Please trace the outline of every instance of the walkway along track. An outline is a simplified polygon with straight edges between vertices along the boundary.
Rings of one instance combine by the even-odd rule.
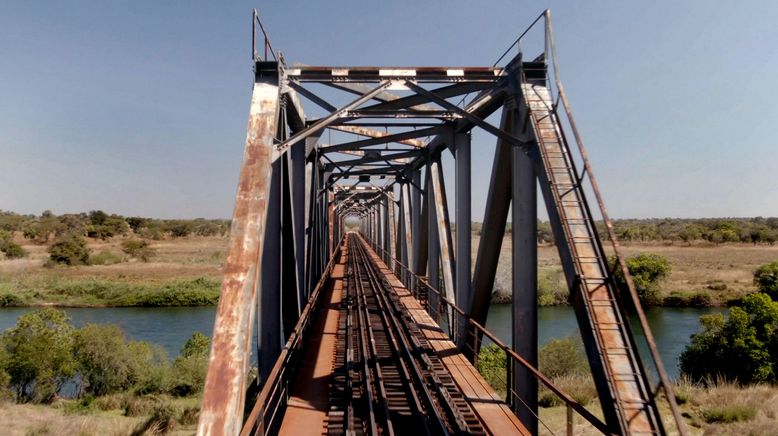
[[[415,434],[486,434],[482,424],[438,356],[419,330],[396,295],[390,291],[382,275],[378,273],[361,240],[351,233],[346,237],[349,251],[341,308],[330,407],[327,434],[386,435],[410,433]]]

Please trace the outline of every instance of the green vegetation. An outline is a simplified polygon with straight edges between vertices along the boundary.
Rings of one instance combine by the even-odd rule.
[[[123,262],[122,261],[122,257],[111,252],[106,250],[104,250],[94,254],[90,255],[88,261],[88,265],[111,265]]]
[[[95,239],[105,240],[114,237],[133,234],[148,239],[159,240],[167,237],[178,238],[191,235],[204,236],[225,236],[229,230],[229,220],[208,220],[200,218],[189,220],[165,220],[137,217],[126,217],[97,210],[88,213],[56,215],[49,211],[45,211],[39,216],[18,214],[11,212],[0,211],[0,230],[10,233],[20,232],[24,238],[39,244],[46,244],[53,238],[59,238],[70,234]]]
[[[3,333],[0,337],[0,357],[0,379],[7,380],[8,385],[0,388],[11,390],[18,401],[27,402],[50,402],[67,380],[74,376],[76,369],[76,363],[73,357],[73,328],[63,312],[50,308],[45,308],[22,316],[15,327]]]
[[[767,294],[757,293],[742,298],[741,306],[731,308],[728,319],[719,314],[702,316],[700,320],[703,330],[693,335],[692,340],[680,357],[680,364],[682,372],[693,380],[705,382],[720,377],[725,380],[738,381],[742,383],[767,382],[774,382],[778,381],[778,319],[778,302],[773,301]]]
[[[45,280],[35,280],[27,282],[12,282],[6,291],[0,288],[0,306],[32,306],[46,303],[64,306],[146,307],[187,306],[210,306],[218,303],[220,288],[220,280],[201,277],[189,279],[174,279],[161,282],[151,281],[144,283],[129,283],[125,281],[88,278],[84,279],[76,278],[71,279],[53,276]]]
[[[81,236],[74,234],[71,234],[59,237],[49,249],[50,258],[52,262],[71,266],[88,264],[89,261],[90,251],[87,247],[86,242]]]
[[[82,402],[73,405],[76,410],[89,409],[96,398],[119,393],[130,393],[136,395],[162,395],[187,396],[198,393],[202,388],[206,371],[210,342],[206,336],[196,332],[188,341],[172,364],[159,347],[144,341],[128,341],[117,326],[88,324],[78,330],[73,328],[64,312],[46,307],[21,316],[17,325],[0,336],[0,393],[5,392],[14,400],[20,402],[49,403],[59,394],[64,383],[72,380],[79,384],[78,397]],[[133,401],[125,404],[127,416],[137,412],[138,404]]]
[[[757,411],[754,407],[750,407],[743,405],[733,405],[729,406],[723,406],[706,409],[701,413],[706,423],[731,423],[749,420],[755,416]]]
[[[15,243],[12,239],[12,233],[4,230],[0,230],[0,251],[4,254],[7,259],[14,259],[26,257],[27,253],[19,244]]]
[[[154,249],[150,247],[149,242],[145,240],[129,239],[122,242],[121,246],[123,252],[132,258],[135,258],[143,262],[147,262],[156,254]]]
[[[655,305],[660,303],[659,292],[659,283],[670,274],[671,268],[669,261],[664,257],[656,254],[648,253],[642,253],[626,259],[626,263],[639,297],[643,305]],[[621,287],[626,288],[626,284],[624,276],[617,267],[615,276],[616,280]],[[615,264],[615,258],[611,258],[610,264]]]
[[[596,391],[580,339],[571,337],[551,341],[539,349],[539,370],[551,379],[553,383],[580,403],[586,405],[596,397]],[[491,386],[501,395],[505,395],[507,368],[506,354],[494,344],[489,344],[480,349],[477,365],[478,371]],[[553,407],[563,404],[562,400],[544,386],[540,386],[538,402],[541,407]]]
[[[754,272],[754,283],[760,291],[769,295],[774,300],[778,300],[778,261],[761,266]]]

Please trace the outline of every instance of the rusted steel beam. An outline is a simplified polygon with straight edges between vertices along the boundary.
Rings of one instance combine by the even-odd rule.
[[[455,276],[457,305],[468,310],[471,300],[471,228],[471,202],[471,138],[468,133],[452,134],[453,147],[455,154],[455,201],[456,237],[455,243],[456,247],[456,267]],[[457,346],[462,350],[467,349],[467,324],[465,318],[461,317],[458,322],[458,329],[456,339]]]
[[[433,159],[430,165],[431,176],[434,193],[437,224],[437,228],[442,266],[442,270],[446,297],[449,301],[456,302],[454,274],[455,268],[455,263],[446,195],[442,171],[439,160]],[[449,320],[453,313],[449,308]]]
[[[438,233],[438,224],[437,219],[435,194],[432,179],[432,163],[431,159],[427,158],[426,167],[426,189],[427,195],[425,201],[427,205],[428,215],[427,225],[428,233],[428,240],[427,275],[430,286],[434,289],[440,289],[440,241]],[[436,312],[439,301],[438,294],[431,291],[428,296],[429,302],[428,308],[431,316],[437,320],[440,315]]]
[[[400,186],[403,191],[402,199],[403,203],[403,211],[404,229],[405,233],[404,237],[405,241],[405,248],[406,258],[404,259],[405,265],[414,265],[414,249],[413,251],[414,237],[411,216],[414,212],[411,207],[410,183],[404,183]]]
[[[319,82],[328,83],[335,82],[339,84],[351,82],[363,83],[376,82],[388,79],[405,79],[412,78],[420,82],[440,83],[451,82],[493,82],[499,79],[504,73],[502,68],[492,67],[361,67],[300,66],[286,69],[286,76],[293,80],[304,82]]]
[[[385,139],[382,141],[372,142],[371,145],[381,144],[388,141],[395,142],[419,148],[424,147],[424,141],[413,139],[412,138],[434,134],[438,131],[436,126],[428,129],[421,129],[418,131],[407,132],[403,135],[407,137],[402,137],[395,133],[384,132],[359,126],[343,125],[334,125],[330,127],[332,129],[355,134],[372,138]]]
[[[479,243],[473,282],[473,298],[470,310],[471,317],[479,324],[486,326],[486,322],[502,244],[511,200],[511,179],[505,175],[511,174],[512,168],[512,146],[498,137],[488,191],[481,236]],[[512,124],[515,117],[515,112],[505,108],[501,117],[501,128],[506,129]]]
[[[198,435],[237,435],[241,429],[244,409],[246,383],[255,312],[256,289],[260,279],[259,256],[263,249],[273,144],[279,107],[279,91],[276,77],[269,71],[263,71],[257,78],[253,90],[243,162],[240,174],[231,226],[229,250],[224,269],[220,300],[217,308],[210,356],[198,426]]]
[[[297,133],[290,138],[275,146],[272,155],[274,161],[293,144],[297,142],[302,141],[308,137],[313,135],[320,131],[346,112],[356,108],[369,100],[384,89],[389,86],[390,82],[386,81],[381,83],[370,91],[351,102],[342,108],[317,121],[317,122]]]
[[[464,82],[438,88],[434,90],[437,95],[444,98],[449,98],[469,93],[480,91],[495,86],[491,83],[473,82]],[[378,103],[364,108],[369,110],[374,109],[392,109],[397,110],[409,108],[420,109],[424,109],[417,106],[424,103],[428,103],[430,99],[417,95],[411,95],[393,100],[389,102]]]
[[[521,356],[535,368],[538,364],[537,247],[537,179],[533,161],[522,148],[512,147],[512,233],[512,346],[514,351]],[[513,391],[522,400],[513,402],[514,410],[526,427],[534,434],[538,434],[538,385],[537,378],[522,365],[514,364],[513,371]],[[509,131],[522,140],[531,143],[531,133],[526,127],[527,114],[519,109],[512,109],[517,112]]]

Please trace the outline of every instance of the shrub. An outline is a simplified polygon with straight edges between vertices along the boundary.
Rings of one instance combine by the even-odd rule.
[[[668,260],[664,257],[656,254],[648,253],[643,253],[626,259],[626,264],[632,278],[642,304],[653,305],[659,303],[659,284],[661,280],[668,276],[671,271],[671,266]],[[626,288],[626,281],[620,269],[616,268],[615,278],[618,284],[624,289]],[[615,264],[615,257],[611,257],[611,264]]]
[[[553,267],[555,268],[543,268],[539,270],[538,279],[538,305],[543,306],[562,305],[568,302],[569,292],[564,274],[561,268]]]
[[[115,254],[108,251],[100,251],[100,252],[89,257],[89,265],[111,265],[119,263],[123,260],[121,257]]]
[[[77,235],[72,234],[59,238],[49,249],[50,259],[55,263],[59,263],[69,265],[82,265],[88,263],[90,252],[86,245],[86,241],[81,237]]]
[[[173,382],[172,391],[175,395],[184,396],[193,394],[201,391],[204,385],[205,377],[207,370],[208,360],[210,345],[210,339],[201,333],[195,332],[187,341],[180,353],[180,356],[173,362]]]
[[[580,339],[571,337],[567,338],[552,340],[539,349],[539,353],[538,363],[539,369],[544,375],[553,378],[572,375],[585,374],[589,372],[587,360],[583,350],[583,346]]]
[[[727,320],[720,314],[702,316],[700,320],[703,330],[693,335],[691,342],[681,354],[680,363],[682,373],[689,376],[695,381],[702,381],[719,377],[731,381],[737,380],[744,383],[759,382],[773,382],[777,380],[775,364],[778,360],[778,302],[774,302],[765,294],[757,293],[745,296],[742,300],[742,307],[732,307]]]
[[[778,261],[777,261],[763,265],[756,270],[754,274],[754,283],[760,291],[766,293],[774,300],[778,300]]]
[[[0,307],[9,307],[22,306],[24,302],[19,296],[14,294],[8,293],[0,293]]]
[[[8,259],[12,259],[23,258],[27,256],[27,252],[20,245],[13,242],[8,242],[3,246],[1,251],[5,254]]]
[[[21,246],[12,241],[12,233],[8,232],[4,230],[0,229],[0,252],[3,252],[8,259],[13,259],[26,257],[27,253]]]
[[[51,308],[45,308],[28,313],[20,317],[15,327],[6,331],[0,338],[0,347],[4,350],[5,356],[2,369],[10,376],[10,384],[14,390],[17,398],[23,401],[48,402],[58,393],[63,383],[75,373],[76,362],[73,358],[73,331],[64,312]]]
[[[479,353],[477,364],[477,368],[479,372],[484,378],[497,392],[502,394],[506,392],[506,357],[505,352],[494,344],[490,344],[482,347]]]
[[[715,407],[703,410],[702,415],[704,420],[708,423],[730,423],[744,421],[751,419],[756,415],[756,410],[755,408],[743,405],[730,405],[732,406]]]
[[[122,251],[129,256],[140,260],[147,263],[155,254],[155,251],[146,240],[130,239],[122,242]]]
[[[87,324],[76,332],[74,353],[82,379],[85,384],[85,391],[91,394],[99,396],[126,390],[138,384],[149,370],[150,362],[150,355],[146,352],[147,346],[142,343],[134,341],[127,342],[123,332],[115,325],[105,325]]]

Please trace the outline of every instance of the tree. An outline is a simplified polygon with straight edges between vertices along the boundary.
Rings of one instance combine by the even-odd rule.
[[[0,229],[0,252],[4,253],[8,259],[13,259],[25,257],[27,253],[21,246],[12,241],[12,233],[8,232],[4,230]]]
[[[743,298],[741,307],[732,307],[726,321],[722,314],[704,315],[700,319],[703,330],[693,335],[691,342],[680,356],[681,372],[696,381],[706,381],[720,377],[727,380],[745,383],[778,381],[776,374],[778,358],[778,302],[772,301],[766,294],[754,293]]]
[[[28,313],[20,317],[15,327],[6,331],[0,338],[0,345],[5,355],[2,371],[10,375],[10,383],[20,401],[50,402],[60,390],[65,381],[74,375],[76,366],[73,357],[73,328],[68,322],[68,318],[64,312],[51,308],[45,308]]]
[[[641,253],[626,260],[627,267],[629,271],[641,301],[641,303],[650,305],[659,303],[659,285],[661,281],[668,276],[671,271],[671,266],[668,260],[663,256],[651,253]],[[624,289],[626,288],[626,282],[621,271],[617,267],[615,278],[618,284]],[[615,257],[611,257],[611,264],[615,264]]]
[[[150,370],[150,354],[143,352],[147,347],[135,341],[126,341],[124,334],[117,326],[109,324],[105,325],[88,324],[75,332],[75,341],[74,354],[84,385],[85,391],[97,396],[126,390],[138,384]]]
[[[85,239],[75,234],[60,237],[49,249],[51,261],[72,266],[87,264],[90,252],[86,245]]]
[[[181,351],[179,357],[173,362],[173,378],[174,382],[172,388],[173,393],[183,396],[193,394],[198,392],[203,389],[207,369],[210,346],[210,339],[201,333],[195,332],[187,341]]]
[[[770,296],[774,300],[778,300],[778,261],[777,261],[760,266],[754,273],[754,283],[760,291],[765,293]]]
[[[150,245],[147,240],[129,239],[122,242],[122,251],[131,257],[139,259],[143,262],[147,262],[156,254],[154,249]]]

